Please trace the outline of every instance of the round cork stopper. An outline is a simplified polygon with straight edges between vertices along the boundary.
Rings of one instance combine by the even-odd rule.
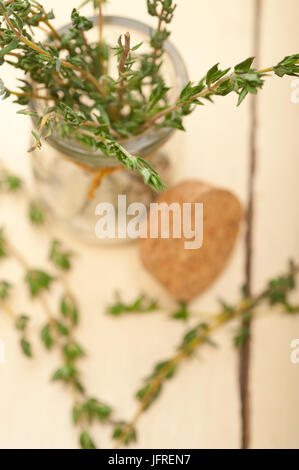
[[[141,259],[145,267],[166,289],[176,300],[186,302],[191,300],[207,289],[216,278],[221,274],[229,259],[236,241],[243,215],[242,207],[238,198],[228,190],[220,189],[200,181],[190,180],[176,185],[159,196],[155,202],[171,204],[178,203],[182,211],[184,203],[191,203],[191,226],[195,233],[195,238],[200,239],[200,234],[204,235],[201,247],[193,249],[186,249],[186,242],[191,242],[190,233],[185,237],[183,227],[183,217],[175,222],[181,224],[181,238],[175,238],[172,229],[173,216],[170,210],[170,225],[169,238],[162,238],[163,218],[159,218],[158,238],[150,238],[151,218],[149,210],[147,220],[147,238],[140,239],[139,244]],[[202,219],[195,210],[195,203],[202,203],[203,215]]]

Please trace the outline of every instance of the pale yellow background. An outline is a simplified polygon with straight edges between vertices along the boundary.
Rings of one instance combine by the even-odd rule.
[[[70,281],[81,301],[82,323],[78,334],[90,355],[82,364],[85,380],[91,393],[101,397],[114,406],[118,417],[128,419],[133,415],[136,405],[134,393],[155,362],[168,357],[177,345],[186,326],[167,319],[164,314],[154,314],[140,318],[130,317],[114,320],[105,316],[105,308],[117,287],[129,300],[144,290],[160,298],[164,306],[173,307],[172,301],[142,268],[134,245],[114,249],[105,247],[94,249],[69,240],[68,245],[79,254]],[[236,325],[229,325],[215,336],[220,348],[202,350],[199,355],[184,365],[175,378],[166,385],[161,397],[140,421],[138,447],[195,448],[238,447],[240,437],[239,406],[237,380],[237,354],[231,344]],[[292,78],[270,78],[260,94],[259,165],[257,185],[257,215],[255,239],[254,287],[258,290],[269,276],[284,270],[288,257],[299,259],[298,180],[299,161],[298,146],[299,105],[291,102]],[[59,355],[44,353],[37,338],[34,342],[36,358],[30,361],[23,358],[16,344],[16,335],[8,318],[0,316],[0,337],[6,343],[6,363],[0,366],[0,448],[50,448],[77,447],[77,431],[72,427],[69,412],[71,401],[62,386],[49,384],[49,376],[59,363]],[[275,315],[255,321],[254,328],[252,381],[252,447],[299,448],[299,367],[290,363],[290,340],[299,337],[299,319]],[[196,177],[233,190],[245,201],[246,193],[248,146],[248,103],[236,109],[233,95],[201,109],[186,120],[187,134],[178,134],[166,147],[176,161],[176,179]],[[219,61],[225,66],[237,63],[251,54],[253,0],[233,0],[206,2],[199,0],[185,0],[180,3],[173,26],[173,41],[184,55],[191,77],[198,80],[212,64]],[[268,66],[290,53],[298,52],[298,27],[299,5],[297,0],[265,0],[262,45],[262,65]],[[25,151],[28,145],[29,123],[25,116],[16,115],[16,106],[7,101],[0,103],[0,152],[7,165],[30,178],[30,157]],[[8,227],[7,232],[31,262],[40,265],[48,250],[48,235],[28,227],[23,218],[24,202],[21,196],[14,200],[0,196],[0,221]],[[211,290],[191,305],[193,309],[203,310],[216,308],[215,298],[238,299],[239,288],[243,281],[243,241],[241,237],[230,265]],[[145,0],[111,0],[108,12],[132,16],[150,23],[145,7]],[[25,292],[13,301],[17,310],[34,314],[36,329],[43,320],[43,315],[37,304],[31,305]],[[57,26],[68,21],[67,14],[77,2],[56,0],[42,2],[57,12]],[[21,284],[22,272],[13,262],[1,263],[1,276]],[[101,447],[111,447],[108,429],[97,427],[94,434]],[[1,77],[7,82],[10,73],[1,71]]]

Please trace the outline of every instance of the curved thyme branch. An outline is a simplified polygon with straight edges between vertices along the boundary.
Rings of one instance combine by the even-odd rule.
[[[172,21],[177,5],[171,0],[147,0],[147,5],[148,13],[152,16],[158,18],[158,25],[156,30],[153,34],[151,38],[151,45],[153,49],[152,57],[152,61],[155,66],[155,64],[157,59],[161,57],[163,53],[163,45],[166,39],[170,36],[170,32],[163,26],[168,24]]]
[[[206,76],[200,83],[200,92],[193,94],[186,99],[182,99],[182,94],[180,99],[172,106],[163,110],[156,114],[154,116],[139,127],[139,131],[141,132],[151,127],[162,118],[192,104],[203,104],[197,102],[199,99],[208,97],[209,99],[213,94],[217,95],[217,90],[225,83],[227,88],[220,93],[224,96],[232,91],[238,91],[238,88],[235,88],[235,79],[241,78],[239,74],[233,73],[227,74],[217,81],[211,86],[210,84],[203,86]],[[257,71],[253,69],[252,72],[256,73],[256,78],[260,78],[268,73],[274,72],[279,67],[279,63],[277,66],[273,66],[263,69]],[[296,54],[297,59],[290,63],[291,67],[299,64],[299,54]],[[254,89],[250,89],[246,94],[249,92],[255,93]],[[251,72],[249,68],[246,72],[247,73]],[[238,105],[241,104],[239,101]]]
[[[10,317],[15,327],[21,334],[19,342],[20,342],[21,349],[26,357],[31,358],[32,356],[32,351],[31,344],[27,338],[27,326],[30,319],[27,315],[17,315],[14,310],[11,306],[9,302],[10,292],[12,285],[5,281],[0,281],[0,309]]]
[[[288,272],[284,275],[271,280],[263,291],[256,296],[251,298],[245,297],[241,303],[236,307],[232,307],[222,302],[222,311],[213,318],[205,323],[201,323],[187,333],[173,358],[159,363],[155,367],[153,373],[146,379],[145,386],[138,391],[136,395],[141,402],[135,414],[129,423],[122,423],[115,429],[114,436],[116,440],[116,447],[127,444],[132,440],[136,439],[136,433],[135,426],[139,418],[142,414],[153,402],[158,396],[165,381],[173,377],[179,365],[186,359],[190,358],[198,348],[202,345],[210,342],[210,335],[216,330],[223,325],[234,319],[239,318],[245,319],[257,312],[255,311],[262,303],[267,302],[270,307],[277,306],[283,307],[285,313],[293,314],[299,312],[299,306],[292,306],[289,301],[288,296],[291,291],[295,289],[295,277],[299,270],[299,267],[291,263]],[[240,347],[246,339],[246,331],[241,329],[239,333],[235,338],[235,344]]]
[[[53,314],[44,293],[49,287],[54,278],[43,271],[34,270],[20,252],[9,242],[3,238],[2,232],[0,232],[0,246],[1,256],[12,255],[19,263],[27,274],[25,278],[32,297],[36,297],[39,301],[47,318],[47,324],[41,329],[41,338],[46,348],[51,349],[54,345],[60,350],[63,365],[55,371],[52,377],[53,381],[62,381],[69,389],[73,398],[73,408],[72,413],[74,425],[80,425],[80,446],[85,449],[96,449],[95,444],[89,433],[89,429],[94,420],[102,421],[108,421],[112,411],[110,407],[97,399],[88,397],[81,382],[81,378],[75,362],[84,355],[84,351],[73,337],[73,331],[78,321],[78,313],[74,298],[64,274],[61,278],[66,290],[60,306],[63,321],[56,318]],[[70,269],[70,253],[61,251],[60,242],[54,241],[51,248],[50,257],[56,266],[64,271]],[[8,311],[6,306],[2,305],[8,294],[8,282],[4,285],[0,283],[0,305]],[[23,334],[21,345],[25,354],[31,357],[30,345]]]
[[[237,316],[236,311],[233,315],[229,313],[223,312],[216,317],[210,325],[205,328],[204,333],[200,333],[199,337],[196,330],[196,337],[191,340],[186,347],[186,345],[182,345],[175,356],[171,360],[167,361],[158,373],[144,389],[145,393],[140,395],[142,396],[141,403],[131,421],[123,427],[122,431],[116,440],[116,448],[119,448],[123,444],[129,443],[128,439],[134,431],[136,423],[143,412],[147,409],[158,394],[165,380],[171,377],[180,363],[189,358],[196,351],[198,347],[205,343],[209,335],[222,325]],[[199,333],[202,329],[202,323],[198,328]],[[240,310],[240,314],[248,309],[244,309]]]
[[[48,19],[47,15],[45,15],[40,18],[40,21],[44,23],[48,27],[52,34],[55,39],[60,40],[61,40],[61,37],[57,30],[55,29]],[[38,10],[36,11],[44,12],[44,10],[42,6],[38,4],[35,4],[34,7]],[[33,9],[29,10],[34,14],[36,13]]]

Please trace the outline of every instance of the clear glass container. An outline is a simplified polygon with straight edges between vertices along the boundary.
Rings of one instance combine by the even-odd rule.
[[[52,221],[61,224],[76,237],[88,242],[104,243],[96,237],[95,228],[98,217],[95,213],[96,206],[101,202],[112,203],[117,211],[118,195],[127,195],[127,206],[133,202],[141,202],[147,206],[155,197],[155,193],[145,185],[142,178],[136,172],[116,171],[104,177],[92,200],[87,197],[91,181],[91,173],[82,167],[97,170],[119,166],[119,161],[105,157],[100,151],[94,151],[75,140],[69,139],[64,139],[54,134],[44,142],[41,149],[34,152],[32,156],[32,165],[36,186],[36,197],[46,210]],[[150,159],[151,164],[156,168],[166,185],[171,181],[171,167],[169,159],[159,151],[173,133],[173,129],[151,129],[144,134],[126,140],[122,144],[131,154]],[[110,45],[116,44],[120,34],[130,31],[133,45],[143,41],[145,45],[149,43],[149,39],[154,30],[143,23],[129,18],[114,16],[105,16],[104,21],[104,31],[105,39]],[[162,68],[162,73],[167,84],[171,89],[169,97],[170,102],[175,102],[181,90],[188,81],[188,75],[182,58],[171,42],[166,41],[164,46],[165,56]],[[95,26],[89,33],[88,39],[92,40],[97,37],[97,17],[91,18]],[[41,103],[32,102],[32,107],[37,110]],[[66,25],[59,32],[66,32],[71,25]],[[113,70],[117,70],[115,62],[108,65]],[[123,243],[124,239],[115,239]]]

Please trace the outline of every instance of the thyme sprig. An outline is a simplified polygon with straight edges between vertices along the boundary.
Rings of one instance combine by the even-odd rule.
[[[143,386],[136,393],[136,397],[140,404],[135,414],[129,423],[122,423],[122,426],[117,426],[113,434],[117,447],[128,444],[137,438],[136,425],[142,413],[150,407],[159,396],[166,381],[172,378],[177,372],[181,364],[187,359],[193,357],[198,348],[206,344],[215,345],[209,336],[223,325],[235,319],[248,317],[248,315],[254,315],[259,316],[259,307],[264,304],[269,307],[269,313],[274,306],[278,307],[286,314],[295,314],[299,313],[299,305],[293,305],[290,300],[289,296],[296,287],[296,276],[299,269],[292,261],[286,274],[270,280],[263,291],[251,298],[245,297],[237,306],[230,306],[224,302],[221,302],[221,309],[219,313],[212,316],[204,322],[202,321],[196,325],[185,334],[176,352],[172,358],[161,361],[155,365],[151,374],[147,377]],[[239,331],[234,338],[234,344],[238,347],[242,345],[247,336],[245,331]]]
[[[103,33],[103,0],[91,0],[98,13],[99,40],[94,43],[88,41],[88,32],[93,26],[92,22],[74,8],[71,13],[71,27],[69,31],[60,34],[53,24],[54,12],[48,12],[38,3],[32,0],[0,0],[0,65],[6,63],[23,73],[19,90],[10,90],[0,80],[0,94],[3,98],[14,97],[17,104],[26,105],[33,101],[41,103],[41,111],[21,110],[24,114],[34,115],[38,129],[33,131],[34,143],[29,151],[40,149],[41,139],[57,134],[64,138],[74,138],[90,148],[101,151],[106,157],[118,160],[125,169],[138,172],[153,190],[160,191],[165,187],[160,177],[147,161],[128,152],[121,140],[133,138],[155,127],[173,128],[184,130],[183,120],[185,116],[193,112],[196,107],[204,104],[215,96],[225,96],[233,92],[238,95],[238,106],[250,94],[255,94],[264,85],[264,80],[271,72],[280,77],[285,75],[298,76],[299,54],[287,56],[276,65],[262,70],[252,68],[253,58],[248,58],[233,68],[221,69],[215,64],[197,84],[187,83],[174,104],[169,101],[169,90],[162,73],[164,43],[171,33],[168,28],[177,6],[173,0],[147,0],[148,13],[157,19],[157,28],[150,38],[151,51],[142,53],[141,44],[131,47],[130,31],[126,33],[124,38],[119,38],[117,46],[105,44]],[[116,53],[118,60],[116,75],[108,75],[110,55]],[[38,42],[34,31],[45,28],[49,32],[44,42]],[[102,178],[97,178],[98,185]],[[94,187],[90,194],[94,194]]]
[[[12,284],[2,279],[0,282],[0,310],[4,311],[13,321],[16,329],[20,334],[20,338],[19,342],[21,347],[21,349],[26,357],[31,358],[33,354],[32,353],[32,348],[31,343],[28,339],[28,324],[30,319],[29,316],[23,314],[21,315],[17,315],[11,306],[9,302],[11,297],[12,291]]]
[[[58,349],[61,354],[62,364],[53,372],[51,380],[55,382],[59,381],[66,385],[73,397],[74,402],[72,412],[73,421],[75,425],[80,427],[80,435],[79,440],[82,448],[96,448],[96,444],[90,434],[90,428],[95,419],[102,423],[108,420],[112,412],[111,407],[96,398],[88,396],[82,381],[82,377],[78,367],[78,361],[85,356],[84,349],[74,337],[74,329],[78,325],[79,317],[78,306],[73,295],[68,288],[61,300],[59,310],[59,316],[54,315],[44,294],[50,287],[55,278],[46,272],[32,268],[25,259],[11,243],[6,241],[2,234],[2,242],[7,256],[11,255],[19,262],[26,272],[25,280],[28,286],[31,297],[39,301],[46,317],[46,322],[40,330],[40,338],[46,350]],[[16,316],[8,303],[11,285],[3,280],[0,284],[0,307],[15,318],[15,326],[21,333],[20,343],[24,354],[28,357],[32,357],[31,345],[27,338],[27,328],[30,318],[26,315]],[[60,242],[53,240],[51,247],[49,257],[57,268],[64,272],[70,270],[70,253],[62,251]]]
[[[0,191],[8,192],[6,191],[12,192],[17,191],[21,186],[21,179],[17,176],[8,171],[5,167],[1,166],[0,169]]]
[[[34,200],[20,177],[8,170],[0,159],[0,192],[7,193],[15,193],[21,191],[25,196],[26,200],[28,200],[28,217],[32,224],[37,225],[42,225],[45,221],[45,215],[43,209],[39,203],[35,200]]]
[[[64,249],[60,241],[53,240],[50,247],[49,258],[57,270],[57,275],[51,274],[41,269],[37,269],[29,264],[21,252],[10,242],[6,238],[1,227],[0,232],[0,259],[10,256],[14,257],[24,270],[25,274],[24,280],[27,285],[31,298],[38,300],[46,317],[46,323],[41,327],[40,334],[41,342],[48,351],[55,349],[60,351],[62,362],[52,375],[51,381],[59,381],[66,385],[73,398],[72,419],[75,425],[79,427],[80,431],[79,441],[82,448],[87,449],[93,449],[97,447],[90,433],[91,426],[96,419],[102,423],[108,421],[112,412],[112,408],[102,401],[88,395],[83,384],[81,374],[78,367],[78,361],[85,356],[84,349],[74,337],[74,331],[79,322],[79,309],[75,297],[72,292],[65,274],[71,270],[73,253]],[[25,356],[29,358],[33,357],[31,342],[28,338],[28,327],[30,323],[30,316],[23,314],[19,315],[15,313],[10,303],[12,295],[12,284],[3,279],[0,283],[0,309],[8,314],[12,319],[17,330],[20,334],[20,346]],[[64,288],[64,292],[60,301],[58,316],[53,313],[45,295],[49,290],[53,282],[60,282]],[[9,172],[3,167],[2,172],[5,176],[5,183],[9,175],[9,182],[13,180],[18,182],[16,189],[23,187],[19,178]],[[41,214],[40,209],[35,208],[32,221],[32,206],[30,206],[30,218],[33,223],[41,223]],[[5,184],[2,189],[11,192],[10,184]]]
[[[119,293],[116,293],[116,302],[112,305],[107,308],[107,314],[114,316],[119,316],[128,313],[146,313],[151,312],[159,308],[158,302],[156,300],[148,298],[147,296],[143,294],[139,296],[136,300],[131,303],[125,303],[121,299]]]

